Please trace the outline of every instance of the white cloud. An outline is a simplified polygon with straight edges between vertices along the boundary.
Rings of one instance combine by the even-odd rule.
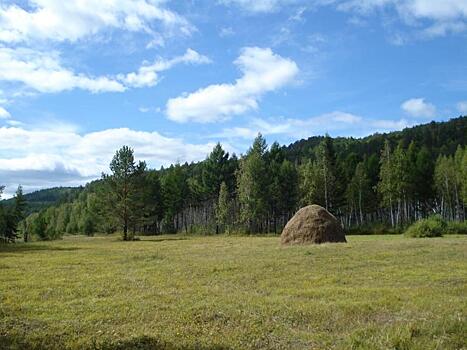
[[[277,11],[280,7],[287,3],[291,3],[295,0],[219,0],[219,4],[220,3],[227,5],[235,5],[249,12],[256,12],[261,13]]]
[[[330,132],[333,136],[353,136],[362,137],[377,132],[385,132],[399,130],[414,124],[404,119],[398,120],[377,120],[364,118],[360,116],[349,113],[338,111],[328,113],[304,119],[286,118],[260,119],[253,119],[247,126],[241,127],[226,128],[220,133],[211,135],[212,138],[218,138],[233,139],[237,138],[252,139],[260,132],[264,135],[275,135],[278,137],[285,137],[286,140],[295,140],[299,138],[306,138],[315,135],[323,135]]]
[[[412,98],[402,103],[401,108],[409,115],[415,117],[431,117],[435,116],[436,112],[436,108],[433,104],[426,102],[424,98]]]
[[[459,101],[461,102],[457,103],[457,108],[460,113],[467,114],[467,101]]]
[[[160,58],[152,64],[143,65],[137,72],[126,74],[119,74],[115,77],[103,76],[96,77],[76,73],[72,70],[62,66],[58,53],[46,53],[24,48],[15,49],[0,47],[0,81],[17,82],[39,92],[52,93],[75,89],[89,90],[93,93],[110,92],[121,92],[129,88],[148,87],[156,85],[158,81],[158,72],[170,69],[176,64],[185,63],[199,64],[211,62],[208,58],[189,48],[184,55],[168,60]]]
[[[94,93],[110,91],[115,92],[125,91],[125,87],[118,81],[105,77],[92,77],[81,74],[77,74],[72,71],[61,66],[58,53],[45,53],[25,48],[13,49],[4,47],[0,49],[0,80],[12,82],[18,82],[40,92],[56,92],[78,88],[90,91]]]
[[[186,143],[183,139],[167,137],[155,131],[151,132],[133,130],[126,128],[105,130],[81,135],[69,127],[52,129],[30,130],[19,127],[0,127],[0,184],[6,184],[12,191],[20,183],[26,186],[35,187],[46,187],[64,185],[77,185],[99,177],[102,171],[108,171],[108,165],[115,151],[123,145],[128,145],[134,148],[136,158],[146,160],[150,166],[155,167],[172,164],[177,161],[183,162],[201,160],[211,151],[215,144],[211,143],[199,144]],[[232,149],[229,145],[225,145],[227,149]]]
[[[376,10],[381,10],[394,8],[405,24],[418,28],[422,28],[420,34],[426,37],[442,36],[451,33],[457,33],[467,30],[467,0],[444,0],[440,1],[432,0],[346,0],[342,1],[334,1],[337,5],[338,9],[346,11],[353,11],[366,16]]]
[[[0,106],[0,119],[7,119],[11,118],[11,114],[4,108]]]
[[[73,42],[95,34],[105,29],[120,29],[133,32],[143,32],[157,36],[154,26],[159,24],[165,32],[179,31],[184,34],[189,34],[195,29],[187,20],[176,13],[162,7],[162,1],[144,0],[86,0],[74,1],[52,0],[29,0],[24,8],[14,4],[8,5],[0,5],[0,41],[11,42],[33,41],[40,39],[56,41],[68,41]]]
[[[268,48],[248,47],[241,50],[241,54],[234,62],[239,68],[243,75],[233,83],[217,84],[207,86],[189,94],[184,94],[179,97],[170,99],[167,104],[166,111],[168,118],[177,122],[186,122],[191,121],[205,123],[227,119],[234,115],[238,115],[257,108],[259,99],[267,92],[276,90],[293,81],[299,70],[295,62],[274,53]]]
[[[200,54],[194,50],[188,48],[184,55],[168,60],[160,58],[156,60],[153,64],[145,64],[140,67],[138,71],[124,75],[119,75],[118,79],[129,87],[150,87],[156,85],[158,82],[158,72],[167,70],[178,64],[184,63],[185,64],[206,64],[212,62],[209,58]]]

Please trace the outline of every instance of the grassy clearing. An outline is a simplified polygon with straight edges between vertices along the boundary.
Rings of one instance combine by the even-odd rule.
[[[280,247],[278,237],[199,237],[163,236],[132,242],[119,242],[116,237],[66,237],[63,241],[12,245],[0,248],[0,348],[73,349],[143,349],[172,348],[199,349],[333,349],[465,349],[467,329],[467,237],[451,236],[445,238],[413,239],[393,236],[349,236],[349,244],[326,244],[318,246]]]

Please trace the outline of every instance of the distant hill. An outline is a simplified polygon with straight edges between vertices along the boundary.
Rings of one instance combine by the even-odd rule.
[[[454,153],[458,145],[465,146],[467,143],[467,116],[462,116],[448,121],[427,123],[408,128],[401,131],[391,132],[382,134],[376,133],[363,138],[343,137],[334,138],[334,144],[338,157],[343,159],[353,153],[361,157],[373,154],[378,154],[383,147],[385,140],[389,140],[393,148],[401,141],[406,148],[413,140],[419,145],[427,147],[432,155],[436,158],[439,154],[450,155]],[[324,138],[323,136],[314,136],[307,139],[300,140],[283,147],[289,160],[297,162],[314,156],[314,150]]]
[[[55,188],[44,189],[29,193],[24,195],[26,199],[27,203],[27,207],[26,211],[27,215],[41,210],[50,206],[65,202],[69,202],[74,200],[79,194],[83,189],[83,187],[53,187]],[[12,205],[14,201],[14,197],[1,202],[7,206]]]

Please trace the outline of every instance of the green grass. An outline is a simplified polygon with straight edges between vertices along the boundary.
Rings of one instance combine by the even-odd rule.
[[[350,236],[348,244],[333,244],[281,247],[278,237],[201,237],[163,236],[132,242],[121,242],[115,237],[67,237],[62,241],[12,245],[0,247],[0,349],[41,349],[287,349],[465,349],[467,341],[467,237],[457,236],[427,239],[411,239],[393,235],[389,236]]]

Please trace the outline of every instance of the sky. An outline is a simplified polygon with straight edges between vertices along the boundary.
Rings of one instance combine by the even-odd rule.
[[[467,0],[105,0],[0,0],[0,185],[6,185],[3,197],[10,197],[20,183],[26,192],[54,186],[76,186],[100,177],[117,149],[124,145],[134,147],[136,159],[146,160],[150,167],[157,168],[178,162],[203,160],[218,141],[230,152],[239,155],[245,152],[259,131],[270,142],[285,144],[315,135],[363,137],[372,133],[394,131],[433,120],[440,121],[467,114]]]

